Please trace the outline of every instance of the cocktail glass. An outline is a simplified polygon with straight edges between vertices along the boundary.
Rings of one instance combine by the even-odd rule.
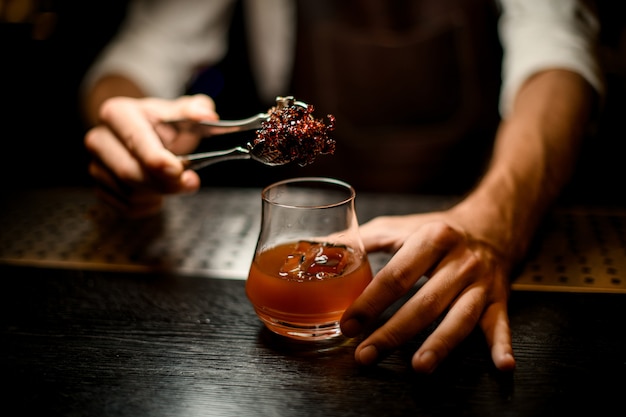
[[[356,193],[352,186],[338,179],[318,177],[303,177],[277,182],[262,190],[262,220],[258,241],[246,284],[246,293],[261,321],[273,332],[293,339],[306,340],[325,340],[341,335],[339,321],[346,308],[357,298],[372,279],[372,271],[359,232],[355,206]]]

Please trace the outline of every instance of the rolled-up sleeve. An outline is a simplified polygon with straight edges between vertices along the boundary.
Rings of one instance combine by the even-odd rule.
[[[602,95],[604,91],[603,77],[597,56],[597,39],[599,31],[599,23],[593,9],[585,1],[569,0],[501,0],[502,13],[499,24],[499,32],[504,52],[502,72],[502,86],[500,98],[500,113],[504,118],[511,111],[514,99],[519,89],[528,78],[540,71],[548,69],[566,69],[580,74]]]
[[[149,0],[139,0],[131,3],[126,17],[118,33],[105,48],[85,75],[81,90],[86,91],[99,78],[107,74],[115,74],[130,77],[147,95],[165,98],[173,98],[183,93],[188,82],[194,73],[199,67],[213,64],[221,59],[227,51],[227,36],[234,4],[233,0],[179,0],[175,1]]]

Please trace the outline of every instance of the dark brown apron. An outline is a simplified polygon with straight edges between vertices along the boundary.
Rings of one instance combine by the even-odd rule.
[[[497,10],[492,1],[470,0],[304,0],[299,2],[299,31],[293,90],[297,98],[315,105],[317,117],[333,114],[336,118],[337,152],[332,156],[322,156],[312,165],[294,170],[297,175],[326,175],[347,180],[360,190],[399,192],[457,193],[465,191],[483,170],[497,126],[501,52],[496,30]]]

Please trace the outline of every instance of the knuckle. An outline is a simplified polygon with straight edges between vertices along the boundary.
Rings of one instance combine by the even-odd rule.
[[[419,302],[421,307],[426,314],[433,319],[439,315],[444,310],[445,304],[441,297],[439,293],[430,291],[421,293],[418,291],[417,295],[419,298]]]
[[[111,120],[117,111],[118,107],[124,103],[127,99],[123,97],[113,97],[105,100],[100,107],[99,112],[99,118],[102,120]]]
[[[412,286],[414,282],[413,276],[410,269],[397,267],[388,264],[385,268],[385,273],[387,274],[384,279],[381,279],[381,284],[386,292],[392,296],[396,297],[405,294]]]
[[[213,105],[213,100],[208,96],[204,94],[193,94],[195,95],[189,96],[189,101],[192,103],[197,103],[202,105],[211,106]]]
[[[477,255],[470,251],[466,251],[467,255],[463,260],[462,264],[459,267],[459,273],[460,275],[476,277],[481,275],[484,269],[484,265],[480,258]]]
[[[484,307],[484,302],[480,298],[484,297],[477,297],[476,301],[471,303],[467,303],[462,307],[460,312],[463,317],[463,320],[472,323],[477,323],[482,315]]]
[[[383,348],[388,350],[401,345],[405,343],[411,336],[403,327],[389,325],[381,328],[382,333],[381,338],[384,342]]]
[[[432,222],[425,225],[429,238],[430,244],[437,249],[442,250],[449,248],[457,244],[462,240],[462,236],[458,231],[448,224],[441,221]]]

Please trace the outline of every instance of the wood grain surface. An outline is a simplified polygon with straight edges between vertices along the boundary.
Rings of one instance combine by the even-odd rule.
[[[519,366],[513,373],[500,373],[493,367],[481,332],[472,334],[433,375],[416,375],[409,366],[412,353],[429,332],[423,333],[373,367],[360,367],[352,360],[358,339],[316,345],[286,341],[265,330],[245,297],[244,281],[182,275],[52,269],[0,265],[2,279],[4,407],[15,415],[128,416],[457,416],[537,416],[587,412],[591,415],[625,415],[624,394],[626,390],[626,300],[622,294],[561,293],[524,291],[513,293],[510,308],[514,347]]]

